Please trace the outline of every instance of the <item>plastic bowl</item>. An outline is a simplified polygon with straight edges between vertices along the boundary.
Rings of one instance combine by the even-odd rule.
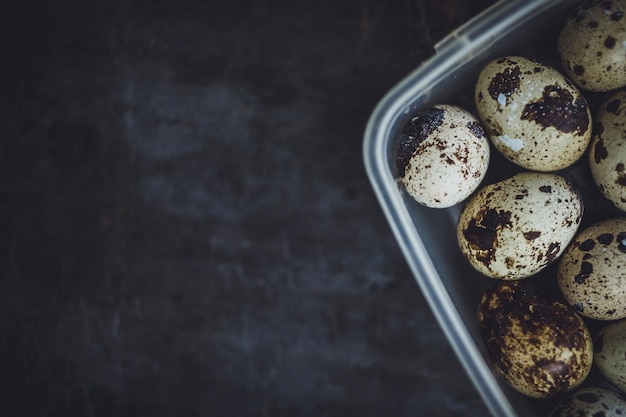
[[[555,403],[548,400],[535,400],[511,390],[492,370],[480,337],[476,313],[482,291],[492,280],[477,273],[461,255],[456,238],[456,223],[463,204],[446,209],[434,209],[421,206],[410,198],[397,179],[395,151],[400,131],[416,111],[435,104],[456,104],[476,113],[473,101],[474,84],[482,67],[492,59],[507,55],[519,55],[536,59],[559,69],[556,53],[556,38],[566,15],[580,2],[572,0],[545,0],[541,1],[509,0],[497,3],[452,33],[435,46],[436,53],[388,92],[373,111],[366,128],[363,147],[366,170],[376,195],[409,266],[438,322],[457,356],[487,406],[495,416],[518,417],[546,416]],[[509,176],[519,171],[492,149],[490,167],[483,184]],[[586,178],[584,158],[563,173],[585,192],[594,193],[595,188]],[[603,211],[607,206],[586,204],[584,222],[594,221],[594,211]],[[545,273],[554,273],[553,269],[547,269]]]

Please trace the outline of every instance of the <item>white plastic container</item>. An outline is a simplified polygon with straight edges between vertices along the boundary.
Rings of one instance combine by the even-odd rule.
[[[482,291],[491,280],[478,274],[461,255],[456,239],[456,223],[463,204],[447,209],[433,209],[420,206],[409,197],[397,179],[396,168],[396,148],[400,130],[416,112],[435,104],[456,104],[476,113],[473,101],[474,84],[482,67],[494,58],[507,55],[519,55],[537,59],[558,69],[556,50],[556,38],[567,14],[577,6],[580,0],[502,0],[452,33],[436,45],[436,54],[400,82],[381,100],[371,116],[365,132],[363,151],[366,169],[374,190],[409,266],[434,314],[460,361],[489,409],[495,416],[518,417],[547,416],[555,401],[530,399],[510,389],[492,370],[480,338],[476,313]],[[508,176],[519,170],[493,152],[489,171],[484,182]],[[583,161],[563,174],[581,181],[580,187],[593,187],[580,172]]]

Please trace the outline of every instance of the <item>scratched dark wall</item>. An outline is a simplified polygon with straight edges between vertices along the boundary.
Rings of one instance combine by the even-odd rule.
[[[386,91],[432,53],[432,44],[494,1],[410,0],[392,3],[356,0],[301,2],[263,0],[211,2],[197,0],[39,1],[27,3],[0,2],[1,70],[0,177],[0,414],[16,416],[483,416],[489,415],[433,318],[400,253],[366,178],[361,157],[363,130],[373,107]]]

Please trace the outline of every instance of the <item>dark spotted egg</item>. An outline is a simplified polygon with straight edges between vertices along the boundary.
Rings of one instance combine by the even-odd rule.
[[[594,131],[589,153],[589,163],[593,179],[603,195],[621,210],[626,211],[626,90],[619,90],[610,95],[601,105],[594,120]]]
[[[557,278],[558,284],[567,302],[580,314],[596,320],[617,320],[626,317],[626,218],[613,218],[600,221],[579,232],[571,242],[559,261]]]
[[[579,389],[569,394],[560,400],[550,414],[549,417],[622,417],[626,415],[626,400],[619,394],[611,389],[591,386]]]
[[[578,387],[588,377],[593,361],[593,350],[591,336],[584,322],[571,308],[560,302],[539,294],[536,289],[526,284],[526,281],[498,282],[485,290],[479,304],[478,314],[481,336],[490,360],[497,373],[514,389],[532,398],[550,398]]]
[[[460,214],[457,226],[457,237],[461,251],[473,267],[483,274],[492,278],[510,280],[521,279],[537,273],[557,259],[565,249],[577,231],[583,212],[583,200],[577,189],[562,177],[555,174],[532,172],[521,172],[509,178],[480,188],[466,203]]]
[[[582,2],[579,7],[567,17],[564,25],[560,32],[557,43],[557,49],[565,74],[580,88],[591,91],[607,91],[616,89],[626,86],[626,0],[596,0]]]
[[[487,64],[480,73],[475,88],[475,101],[479,117],[496,149],[512,162],[529,170],[545,172],[560,170],[572,165],[584,154],[591,137],[591,115],[587,101],[578,89],[558,71],[542,63],[518,56],[510,56],[497,59]]]
[[[433,208],[446,208],[457,204],[464,200],[477,188],[487,172],[490,154],[489,142],[479,121],[468,111],[459,107],[450,105],[437,105],[419,112],[410,120],[401,133],[397,149],[397,167],[401,181],[409,195],[422,205]]]

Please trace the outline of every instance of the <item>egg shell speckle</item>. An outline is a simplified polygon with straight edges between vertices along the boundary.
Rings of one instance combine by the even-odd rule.
[[[533,60],[517,56],[508,56],[491,61],[480,72],[475,88],[475,103],[480,118],[494,147],[512,162],[528,170],[547,172],[560,170],[572,165],[584,154],[591,137],[591,113],[586,99],[577,88],[556,69]]]
[[[535,274],[553,262],[560,256],[576,233],[584,211],[582,198],[577,189],[562,177],[555,174],[528,172],[522,172],[499,182],[482,187],[468,200],[460,215],[457,227],[457,237],[461,251],[476,270],[489,277],[508,280],[520,279]]]
[[[480,123],[471,113],[459,107],[450,105],[439,105],[422,111],[415,115],[405,127],[399,139],[397,161],[400,178],[409,195],[422,205],[434,208],[446,208],[457,204],[464,200],[477,188],[487,172],[490,154],[489,142]]]
[[[616,89],[626,86],[626,60],[624,56],[626,52],[626,1],[622,0],[585,1],[567,17],[558,37],[557,50],[565,73],[578,87],[591,91],[607,91]]]
[[[585,387],[575,391],[560,400],[550,414],[550,417],[623,417],[626,413],[626,402],[622,396],[610,389],[599,387]]]
[[[626,393],[626,319],[605,325],[599,332],[594,339],[594,361],[601,374],[605,376],[607,380],[624,393]]]
[[[601,105],[594,120],[594,132],[590,147],[589,160],[592,176],[602,194],[622,211],[626,211],[626,90],[619,90],[608,97]]]
[[[598,320],[617,320],[626,317],[626,218],[614,218],[600,221],[588,227],[577,234],[561,257],[558,268],[557,281],[565,299],[576,311],[587,317]]]
[[[564,304],[538,294],[535,288],[525,285],[525,281],[500,282],[491,286],[484,292],[479,305],[478,315],[482,337],[489,356],[496,370],[511,387],[524,394],[536,398],[549,398],[577,387],[585,380],[591,369],[593,358],[593,349],[590,333],[582,319],[570,308]]]

